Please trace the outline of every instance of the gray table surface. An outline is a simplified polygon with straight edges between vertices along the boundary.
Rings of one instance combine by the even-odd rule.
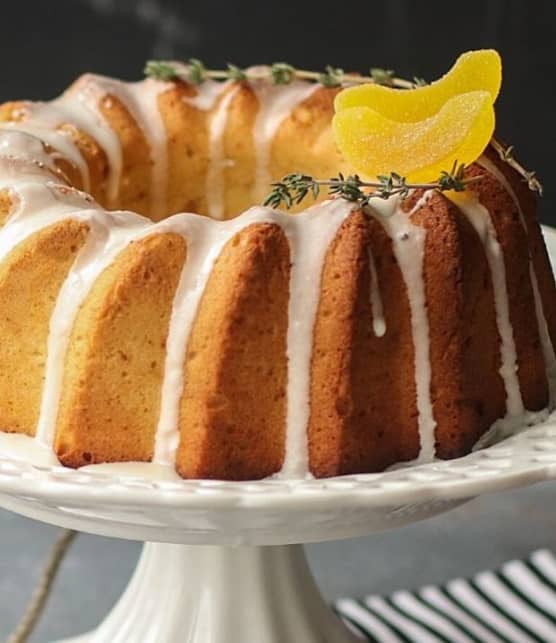
[[[526,555],[533,549],[540,547],[556,548],[556,512],[554,508],[555,482],[480,498],[444,515],[394,531],[377,534],[365,538],[309,545],[307,549],[312,569],[324,594],[328,599],[348,595],[358,596],[373,592],[386,593],[402,587],[412,588],[428,582],[438,583],[459,575],[468,575],[488,566],[497,566],[507,559]],[[123,590],[139,554],[140,543],[84,535],[79,537],[65,562],[46,611],[30,643],[44,643],[57,638],[85,632],[98,624]],[[0,511],[0,640],[4,640],[20,616],[56,532],[55,528],[28,520],[5,511]]]

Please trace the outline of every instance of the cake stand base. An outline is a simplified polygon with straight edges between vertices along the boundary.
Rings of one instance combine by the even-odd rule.
[[[58,643],[353,643],[357,640],[330,609],[321,596],[311,574],[301,545],[254,547],[205,546],[146,543],[136,570],[125,592],[104,621],[94,632]]]

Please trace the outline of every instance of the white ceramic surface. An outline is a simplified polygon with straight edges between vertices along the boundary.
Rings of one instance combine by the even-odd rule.
[[[456,460],[435,462],[377,474],[354,475],[328,479],[287,481],[269,480],[242,483],[217,481],[157,481],[49,466],[39,467],[20,460],[0,457],[0,506],[38,520],[93,533],[126,538],[186,544],[251,545],[288,544],[351,537],[398,526],[436,514],[477,495],[521,486],[556,477],[556,418],[555,414],[545,422],[504,441]]]
[[[0,457],[0,506],[35,519],[75,529],[119,537],[176,544],[147,544],[135,575],[119,603],[96,631],[71,643],[348,643],[352,638],[325,606],[310,576],[300,547],[259,547],[255,545],[283,545],[355,536],[412,522],[442,512],[480,494],[504,490],[556,478],[556,414],[547,421],[461,459],[427,464],[376,474],[348,476],[323,480],[268,480],[246,483],[211,481],[153,481],[144,478],[34,465],[12,458]],[[553,259],[556,255],[556,233],[544,230]],[[202,544],[222,547],[189,547]]]
[[[222,547],[165,545],[149,543],[145,548],[129,586],[111,613],[95,632],[63,643],[354,643],[357,639],[351,635],[322,599],[309,571],[302,546],[262,547]]]

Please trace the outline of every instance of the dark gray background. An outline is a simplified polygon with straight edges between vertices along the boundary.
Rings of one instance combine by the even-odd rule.
[[[329,63],[362,73],[372,66],[392,68],[402,77],[419,76],[431,80],[444,73],[462,50],[495,46],[504,58],[504,84],[498,103],[498,135],[514,144],[526,167],[537,170],[547,189],[542,206],[542,220],[556,222],[554,191],[551,187],[556,141],[554,126],[556,59],[554,4],[551,0],[467,0],[463,3],[446,0],[367,0],[363,2],[267,0],[158,0],[30,0],[2,3],[2,32],[4,69],[0,86],[0,99],[53,97],[85,70],[131,79],[140,77],[145,60],[151,57],[198,58],[217,68],[231,61],[241,65],[286,61],[301,67],[320,69]]]
[[[363,72],[371,66],[393,67],[401,76],[419,75],[431,80],[445,72],[460,51],[482,47],[497,47],[504,57],[504,85],[498,104],[498,134],[516,146],[524,163],[544,179],[546,194],[541,205],[543,221],[556,224],[553,178],[556,50],[552,2],[529,2],[517,0],[469,0],[465,2],[385,0],[381,2],[292,3],[276,0],[169,2],[98,0],[60,0],[2,3],[2,74],[0,98],[51,98],[86,70],[132,79],[140,77],[144,61],[151,57],[199,57],[215,67],[230,61],[242,65],[283,60],[316,70],[328,63]],[[542,546],[556,547],[556,518],[552,483],[481,499],[447,515],[403,529],[358,540],[309,546],[312,567],[327,597],[376,591],[384,592],[466,574]],[[34,638],[35,643],[86,630],[96,624],[122,590],[139,551],[139,544],[87,536],[80,538],[67,562],[50,607]],[[0,511],[0,640],[4,638],[19,616],[56,530]]]
[[[369,593],[387,593],[404,587],[413,588],[431,582],[440,583],[455,576],[467,576],[487,567],[500,565],[504,560],[527,555],[533,548],[546,547],[556,550],[556,515],[554,511],[555,484],[547,483],[536,487],[480,498],[447,514],[394,531],[358,539],[311,545],[307,547],[310,563],[319,585],[328,599],[349,595],[359,596]],[[59,637],[82,633],[98,624],[123,590],[139,554],[140,544],[86,535],[79,538],[65,563],[44,617],[30,643],[45,643]],[[0,638],[2,642],[20,616],[55,534],[55,529],[0,511]]]

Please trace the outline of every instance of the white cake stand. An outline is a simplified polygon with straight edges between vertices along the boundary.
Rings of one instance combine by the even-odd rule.
[[[147,479],[34,465],[14,458],[0,457],[0,506],[28,517],[75,530],[146,542],[139,564],[123,596],[96,631],[61,643],[349,643],[357,640],[324,603],[309,572],[301,543],[354,537],[400,526],[444,512],[477,496],[556,478],[556,412],[545,422],[463,458],[376,474],[349,476],[324,480],[282,481],[270,480],[248,483],[206,481],[152,482]],[[552,259],[556,256],[556,233],[543,229]]]
[[[101,625],[93,632],[74,639],[70,643],[347,643],[357,640],[324,603],[309,572],[301,543],[353,537],[407,524],[445,511],[479,495],[526,485],[556,477],[556,414],[545,422],[497,444],[457,460],[433,463],[377,474],[348,476],[324,480],[277,481],[270,480],[248,483],[208,481],[157,482],[96,471],[85,472],[56,467],[40,467],[14,458],[0,457],[0,506],[31,518],[72,529],[109,536],[146,541],[142,557],[126,591]]]

